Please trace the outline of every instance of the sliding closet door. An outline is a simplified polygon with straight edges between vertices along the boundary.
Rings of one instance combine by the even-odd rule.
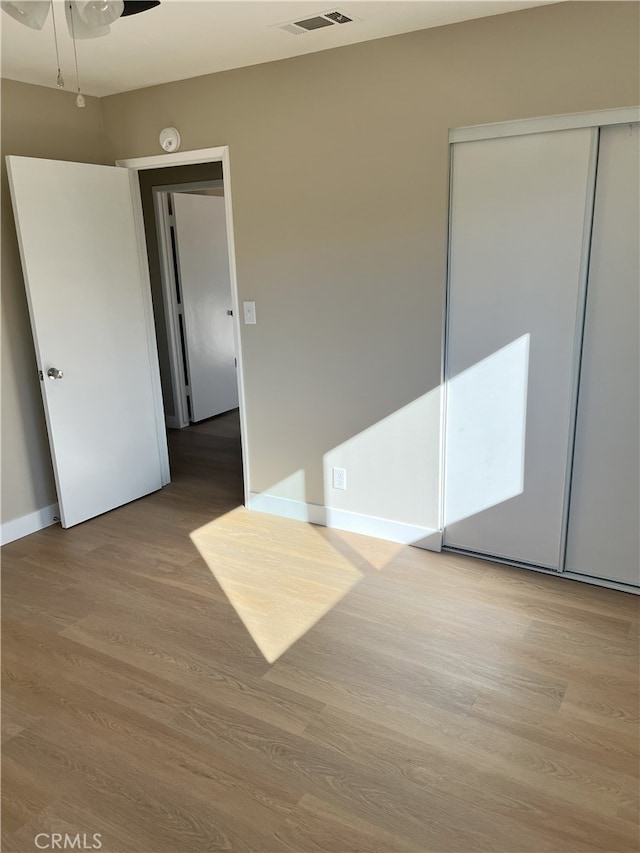
[[[640,263],[638,241],[640,230],[639,205],[640,183],[640,125],[605,127],[601,132],[591,257],[587,297],[585,327],[567,544],[566,570],[638,585],[640,581],[640,549],[639,545],[640,493],[639,420],[640,394],[639,301]]]
[[[450,261],[447,346],[447,403],[445,441],[445,546],[554,569],[559,567],[574,392],[574,359],[577,326],[580,322],[587,240],[592,213],[595,133],[588,128],[457,143],[453,152]]]

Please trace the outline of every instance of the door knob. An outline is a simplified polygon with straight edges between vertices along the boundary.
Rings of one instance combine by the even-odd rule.
[[[228,316],[233,316],[233,311],[232,309],[228,309],[226,312]]]
[[[59,379],[63,378],[63,371],[52,367],[47,371],[47,376],[51,379]]]

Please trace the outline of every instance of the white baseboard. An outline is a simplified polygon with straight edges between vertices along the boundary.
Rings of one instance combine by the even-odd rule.
[[[167,428],[172,429],[181,429],[183,425],[182,424],[179,417],[174,415],[165,415],[165,423]]]
[[[433,551],[440,551],[442,546],[442,532],[438,530],[365,515],[350,511],[334,509],[315,504],[283,498],[263,493],[252,492],[249,501],[249,509],[274,515],[374,537],[402,544],[411,545]]]
[[[57,503],[56,503],[29,514],[13,520],[3,523],[0,528],[0,545],[4,545],[54,524],[59,516],[59,508]]]

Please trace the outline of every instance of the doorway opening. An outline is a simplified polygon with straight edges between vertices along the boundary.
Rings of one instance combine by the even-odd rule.
[[[194,462],[191,472],[205,479],[214,471],[222,471],[237,499],[244,504],[249,497],[245,446],[244,405],[229,175],[225,148],[117,163],[132,170],[132,182],[139,188],[145,239],[168,442],[173,461],[190,456]]]

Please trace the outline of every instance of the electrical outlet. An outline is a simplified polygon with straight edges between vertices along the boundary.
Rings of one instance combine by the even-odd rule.
[[[332,476],[333,488],[339,490],[346,490],[346,469],[335,467],[333,467],[332,472]]]

